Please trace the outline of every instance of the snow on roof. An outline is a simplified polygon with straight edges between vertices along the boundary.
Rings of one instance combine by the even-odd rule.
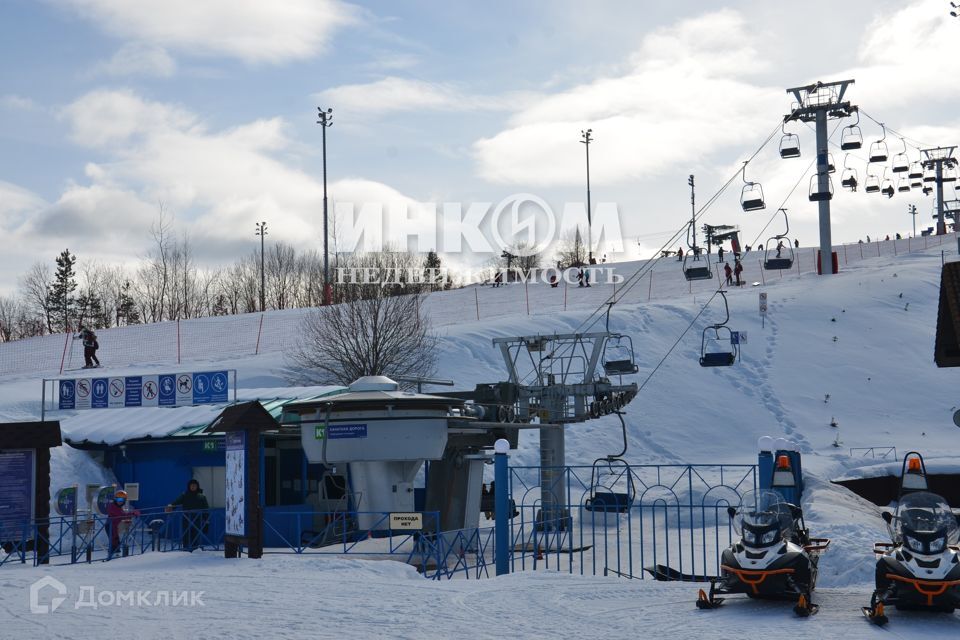
[[[73,416],[61,420],[61,429],[65,440],[73,444],[81,443],[114,445],[133,440],[192,435],[204,430],[230,403],[179,407],[122,408],[79,411]],[[305,400],[342,392],[345,387],[333,386],[298,387],[250,389],[237,389],[237,402],[260,400],[268,410],[278,415],[283,405],[294,400]]]

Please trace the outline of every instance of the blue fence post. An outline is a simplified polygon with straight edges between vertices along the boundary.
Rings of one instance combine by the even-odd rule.
[[[509,526],[509,487],[508,460],[509,442],[505,439],[498,439],[494,444],[495,456],[495,550],[496,576],[509,574],[509,541],[510,537]]]

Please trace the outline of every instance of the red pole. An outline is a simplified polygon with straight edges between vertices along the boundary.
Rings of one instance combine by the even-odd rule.
[[[844,264],[846,267],[847,263],[847,245],[845,244],[843,245],[844,251]]]
[[[880,242],[878,239],[876,243],[877,244],[878,256],[879,258],[880,256]]]
[[[262,330],[264,315],[265,314],[261,313],[259,324],[257,340],[256,342],[255,355],[259,355],[259,346],[261,338]]]
[[[861,260],[863,259],[863,246],[862,242],[857,244],[859,245],[860,256]]]
[[[565,275],[563,279],[564,283],[564,311],[568,310],[567,309],[567,292],[568,284],[566,280],[566,279]]]
[[[475,291],[476,313],[477,318],[478,322],[480,320],[479,307],[478,293],[478,289],[475,287],[474,291]]]
[[[652,292],[652,279],[653,271],[652,268],[649,273],[649,277],[648,296],[648,301],[650,301]]]
[[[181,349],[180,326],[180,321],[181,320],[177,319],[177,363],[180,364],[181,362]]]
[[[527,315],[530,315],[529,294],[528,291],[528,284],[526,280],[526,278],[524,282],[525,288],[525,295],[526,301]]]
[[[765,279],[763,266],[763,262],[762,260],[758,260],[759,270],[761,274],[761,276],[762,284],[765,285]],[[781,272],[781,279],[782,277],[782,270]]]

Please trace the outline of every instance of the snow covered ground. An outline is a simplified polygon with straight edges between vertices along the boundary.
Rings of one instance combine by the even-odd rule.
[[[757,437],[768,435],[793,439],[802,449],[808,488],[803,505],[813,534],[834,539],[821,564],[820,614],[809,620],[793,620],[787,606],[741,601],[711,613],[694,609],[695,586],[541,573],[486,580],[428,582],[400,563],[269,555],[261,561],[227,561],[210,554],[159,554],[88,566],[45,568],[0,567],[0,607],[5,613],[0,637],[74,637],[135,632],[138,637],[334,637],[406,637],[597,636],[615,633],[656,633],[669,637],[743,637],[745,627],[797,637],[878,637],[887,632],[870,628],[857,611],[872,591],[872,541],[884,539],[879,510],[828,480],[870,472],[870,465],[886,463],[851,447],[921,451],[931,467],[957,465],[960,435],[951,418],[958,405],[956,372],[932,364],[941,252],[956,260],[955,240],[928,249],[849,262],[837,277],[793,276],[730,292],[731,327],[748,333],[740,363],[728,369],[703,369],[697,364],[702,327],[723,317],[718,298],[691,327],[627,409],[630,461],[637,463],[755,463]],[[502,365],[490,341],[493,337],[584,330],[582,323],[610,291],[568,290],[564,312],[558,291],[543,284],[439,293],[428,304],[442,338],[438,374],[455,380],[459,389],[503,379]],[[688,293],[681,278],[676,287],[649,302],[640,294],[614,307],[610,327],[633,337],[641,370],[637,382],[646,380],[711,294],[710,287]],[[203,589],[205,606],[182,611],[152,607],[73,608],[71,604],[45,616],[29,613],[26,587],[43,575],[54,575],[74,591],[87,584],[103,590]],[[210,330],[192,337],[190,370],[207,364],[237,369],[241,388],[286,385],[282,335],[259,355],[215,350],[224,319],[209,319]],[[0,365],[0,417],[11,421],[38,418],[40,379],[51,375],[12,355]],[[596,457],[619,450],[619,423],[610,416],[571,427],[566,438],[568,464],[588,464]],[[960,616],[925,617],[894,612],[889,632],[904,637],[948,637],[960,633]],[[53,485],[106,479],[87,454],[64,447],[54,453]],[[104,373],[132,374],[171,369],[166,342],[147,342],[142,363],[105,369]],[[514,465],[538,464],[536,433],[523,431],[520,449],[511,455]],[[769,295],[769,313],[763,325],[758,312],[758,291]],[[113,336],[144,337],[152,328],[117,329]],[[480,299],[482,320],[470,319],[463,308]]]

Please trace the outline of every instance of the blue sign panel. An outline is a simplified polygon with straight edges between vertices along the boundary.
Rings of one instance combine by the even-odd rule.
[[[58,406],[60,410],[73,409],[75,408],[75,380],[61,380],[59,386],[59,402]]]
[[[176,406],[176,396],[175,375],[159,375],[158,380],[159,391],[158,402],[159,406]]]
[[[142,377],[138,376],[129,376],[125,378],[125,392],[124,407],[137,407],[141,406],[142,398]]]
[[[0,539],[18,539],[23,531],[29,528],[33,516],[34,496],[34,450],[9,450],[0,453]]]
[[[327,428],[327,434],[330,439],[367,438],[367,424],[337,424],[331,425]]]
[[[227,371],[217,371],[215,372],[202,372],[193,374],[193,403],[197,404],[221,402],[226,402],[228,399]]]
[[[91,408],[107,408],[109,401],[109,395],[108,391],[109,387],[109,380],[106,378],[97,378],[92,380],[91,404]]]

